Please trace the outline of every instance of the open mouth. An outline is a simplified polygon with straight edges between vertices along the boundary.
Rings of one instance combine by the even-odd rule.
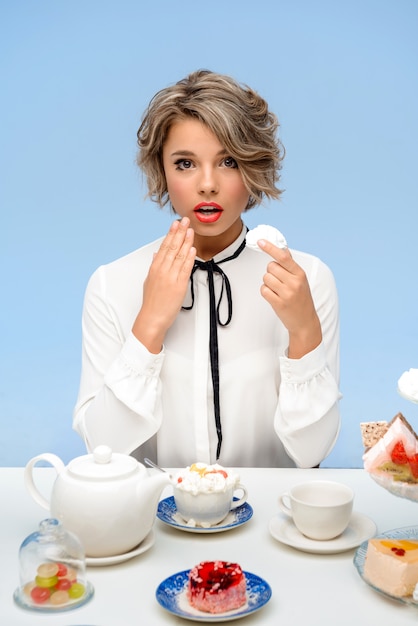
[[[198,212],[204,214],[209,214],[216,213],[220,211],[218,208],[210,206],[206,206],[196,210],[196,212]]]
[[[197,209],[195,212],[195,213],[199,213],[201,215],[214,215],[217,213],[221,213],[221,210],[214,207],[202,207],[201,209]]]
[[[223,211],[222,207],[214,203],[201,203],[194,208],[195,215],[199,221],[207,223],[217,221],[220,217]]]

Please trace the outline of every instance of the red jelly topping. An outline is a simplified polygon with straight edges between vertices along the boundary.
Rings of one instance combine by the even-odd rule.
[[[207,561],[195,566],[190,573],[190,582],[191,590],[196,589],[204,589],[212,593],[217,593],[223,590],[228,589],[240,583],[244,577],[240,565],[233,563],[222,561]]]

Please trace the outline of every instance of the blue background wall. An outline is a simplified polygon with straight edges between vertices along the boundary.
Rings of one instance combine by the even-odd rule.
[[[200,66],[229,74],[259,90],[282,121],[281,135],[287,151],[282,180],[286,191],[282,201],[250,212],[246,224],[271,223],[284,232],[291,246],[319,255],[335,272],[341,300],[341,377],[343,426],[340,438],[325,466],[361,466],[360,420],[391,419],[400,409],[417,429],[418,407],[397,396],[396,381],[405,369],[418,366],[417,288],[418,3],[414,0],[274,0],[239,0],[184,3],[160,0],[146,3],[136,0],[0,1],[1,131],[0,175],[1,255],[0,465],[24,465],[31,456],[47,450],[59,454],[65,462],[85,450],[70,424],[79,381],[81,306],[86,282],[94,269],[166,232],[172,216],[144,199],[145,189],[134,162],[136,133],[143,110],[154,93]]]

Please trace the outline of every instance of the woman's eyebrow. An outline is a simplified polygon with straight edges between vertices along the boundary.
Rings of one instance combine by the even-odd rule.
[[[188,150],[184,150],[178,149],[171,153],[170,156],[180,156],[178,155],[187,156],[196,156],[196,154],[192,151]],[[226,149],[222,149],[214,156],[222,156],[228,153]]]
[[[195,156],[195,153],[189,150],[177,150],[173,152],[172,152],[170,156],[176,156],[180,155],[185,156]]]

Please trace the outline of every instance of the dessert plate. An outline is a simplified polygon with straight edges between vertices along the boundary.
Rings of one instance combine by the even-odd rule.
[[[394,596],[380,589],[367,580],[364,575],[364,567],[368,544],[365,540],[358,548],[354,556],[353,562],[359,574],[366,583],[373,589],[383,595],[404,604],[412,605],[418,607],[418,599],[414,600],[412,596],[404,597],[400,597]],[[377,538],[406,539],[418,539],[418,526],[411,526],[392,530],[376,535]]]
[[[304,536],[296,527],[291,519],[276,516],[270,520],[269,528],[271,535],[280,542],[304,552],[323,554],[333,554],[343,552],[359,546],[362,542],[370,538],[375,535],[377,529],[374,521],[362,514],[353,512],[349,525],[341,535],[333,539],[324,541],[314,540]]]
[[[154,532],[152,529],[150,532],[140,544],[130,551],[123,554],[104,557],[86,557],[86,566],[106,566],[121,563],[131,559],[143,553],[153,546],[155,539]]]
[[[186,594],[186,588],[190,569],[175,574],[161,582],[156,591],[156,598],[160,605],[169,612],[182,618],[191,620],[211,623],[235,620],[246,616],[260,609],[270,600],[272,593],[270,586],[266,581],[259,577],[248,572],[243,572],[246,578],[247,592],[247,603],[238,609],[222,613],[214,614],[199,611],[190,606]]]
[[[176,507],[174,497],[172,496],[160,501],[157,510],[157,517],[163,522],[180,530],[196,533],[215,533],[230,530],[249,521],[253,514],[253,509],[247,502],[239,507],[230,511],[226,518],[218,524],[207,528],[189,525],[178,515]]]

